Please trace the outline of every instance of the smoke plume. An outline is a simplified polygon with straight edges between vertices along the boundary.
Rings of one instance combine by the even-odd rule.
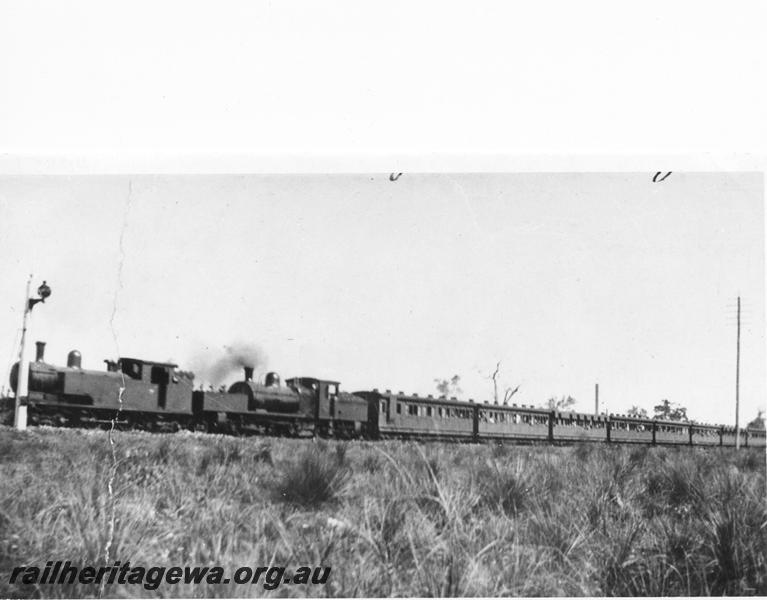
[[[214,353],[210,351],[194,359],[195,371],[201,379],[208,383],[216,386],[220,384],[229,376],[238,371],[242,379],[242,368],[246,366],[253,367],[257,369],[266,365],[267,361],[266,354],[261,348],[254,344],[243,342],[236,342],[223,347],[223,351]]]

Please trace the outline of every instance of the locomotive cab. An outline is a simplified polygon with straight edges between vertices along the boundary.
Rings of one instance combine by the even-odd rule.
[[[184,410],[191,388],[190,382],[183,380],[186,385],[178,385],[182,381],[176,376],[175,372],[177,365],[173,363],[162,363],[133,358],[121,357],[117,362],[117,370],[127,377],[136,382],[131,388],[138,386],[146,391],[149,397],[154,396],[154,410]]]
[[[287,379],[286,383],[300,395],[303,414],[314,421],[315,430],[324,435],[334,434],[343,437],[357,437],[368,433],[369,410],[367,400],[339,390],[339,382],[308,377]]]
[[[315,420],[322,420],[331,419],[335,413],[335,406],[338,396],[339,382],[306,377],[286,379],[287,384],[298,392],[303,397],[308,397],[310,400],[311,412]]]

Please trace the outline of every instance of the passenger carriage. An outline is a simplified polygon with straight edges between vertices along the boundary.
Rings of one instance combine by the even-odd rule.
[[[550,437],[549,420],[549,411],[532,407],[510,405],[481,404],[477,406],[478,414],[478,435],[479,439],[547,441]]]
[[[700,424],[690,424],[692,444],[696,446],[717,446],[721,445],[721,427],[717,426]]]
[[[436,439],[453,439],[470,441],[475,438],[474,417],[476,406],[470,402],[459,401],[454,398],[408,395],[403,392],[395,393],[390,390],[383,392],[375,389],[371,391],[358,391],[353,394],[366,399],[371,403],[377,424],[378,434],[382,437],[420,437]]]
[[[690,427],[689,423],[655,420],[655,443],[665,445],[690,445]]]
[[[617,443],[643,443],[652,444],[654,440],[653,430],[655,425],[652,420],[631,417],[624,415],[617,415],[611,414],[609,418],[609,441]]]
[[[753,429],[748,429],[748,440],[747,438],[748,447],[752,447],[763,448],[767,446],[767,433],[765,430]]]
[[[736,445],[736,427],[725,426],[721,428],[722,446],[735,447]],[[747,446],[748,435],[745,429],[740,429],[740,446],[743,447]]]
[[[565,412],[556,411],[553,415],[553,437],[555,441],[588,441],[603,442],[607,441],[608,415],[596,415],[565,411]]]

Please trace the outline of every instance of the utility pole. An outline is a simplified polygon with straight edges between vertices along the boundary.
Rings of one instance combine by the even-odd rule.
[[[739,415],[739,378],[740,356],[740,343],[741,321],[741,299],[738,295],[737,302],[737,336],[736,359],[736,393],[735,398],[736,402],[735,411],[736,441],[736,450],[740,450],[740,438]]]
[[[595,385],[595,413],[594,411],[595,416],[599,416],[599,385],[597,382]]]
[[[19,431],[26,430],[27,426],[28,375],[29,365],[25,355],[25,344],[28,318],[35,304],[42,302],[52,294],[50,288],[45,282],[38,288],[37,292],[40,298],[36,299],[30,298],[30,288],[32,275],[30,274],[27,284],[24,305],[23,325],[20,344],[18,377],[15,398],[14,425],[15,429]]]

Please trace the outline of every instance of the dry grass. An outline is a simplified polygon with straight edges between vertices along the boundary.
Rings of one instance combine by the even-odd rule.
[[[337,442],[179,434],[118,433],[114,510],[117,517],[111,556],[136,565],[223,565],[227,570],[246,565],[325,565],[334,568],[326,586],[283,586],[274,591],[238,585],[162,585],[155,593],[136,586],[107,586],[105,596],[237,597],[258,595],[295,596],[483,596],[767,594],[767,519],[764,452],[709,449],[579,446],[561,448],[433,444]],[[112,507],[106,489],[112,466],[106,433],[39,429],[20,434],[4,427],[0,439],[0,597],[95,597],[98,586],[9,586],[10,568],[60,559],[99,564],[103,557]]]

